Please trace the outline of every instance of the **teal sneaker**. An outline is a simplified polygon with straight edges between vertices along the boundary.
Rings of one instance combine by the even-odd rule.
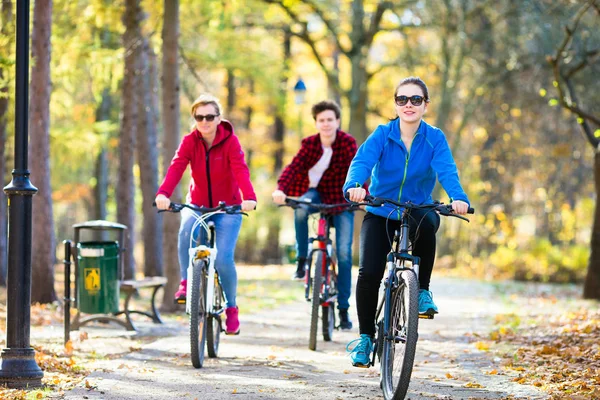
[[[432,292],[424,289],[419,289],[419,314],[438,314],[438,309],[433,300],[432,296]]]
[[[348,343],[346,347],[346,351],[350,352],[350,356],[353,366],[363,368],[369,368],[371,364],[371,354],[373,350],[373,339],[370,335],[366,334],[361,334],[359,338],[352,341]],[[350,351],[349,347],[356,342],[358,342]]]

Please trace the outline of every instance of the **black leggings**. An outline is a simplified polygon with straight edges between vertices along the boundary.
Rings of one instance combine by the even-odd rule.
[[[368,334],[373,336],[375,332],[375,315],[378,302],[378,294],[380,285],[386,266],[386,258],[391,248],[391,244],[395,230],[400,229],[400,221],[387,219],[368,212],[364,218],[360,235],[360,250],[359,271],[356,292],[356,300],[360,334]],[[410,229],[410,239],[413,244],[412,255],[420,257],[421,261],[419,268],[419,280],[420,288],[428,290],[435,257],[436,245],[436,234],[441,220],[438,214],[430,210],[423,210],[413,209],[411,213],[409,225]],[[414,233],[419,225],[419,232],[415,242]]]

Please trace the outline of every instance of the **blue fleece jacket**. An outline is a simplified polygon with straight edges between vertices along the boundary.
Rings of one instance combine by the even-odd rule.
[[[433,204],[432,193],[437,177],[451,200],[461,200],[469,203],[468,197],[461,186],[456,165],[444,133],[439,129],[421,121],[409,152],[401,139],[399,122],[398,118],[385,125],[379,125],[361,146],[351,163],[343,189],[344,193],[350,188],[361,187],[370,176],[369,192],[374,196],[394,199],[401,202],[410,201],[417,204]],[[401,212],[391,213],[394,207],[387,205],[381,207],[367,207],[367,211],[380,216],[400,219]]]

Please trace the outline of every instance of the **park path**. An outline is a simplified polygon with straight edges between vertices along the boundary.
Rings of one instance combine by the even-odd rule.
[[[242,330],[239,336],[222,336],[219,359],[206,359],[203,369],[193,369],[189,357],[189,341],[185,324],[175,321],[159,326],[148,324],[142,325],[142,344],[132,349],[133,338],[112,333],[112,337],[103,337],[102,332],[93,331],[82,345],[102,353],[102,346],[128,347],[134,352],[123,352],[124,356],[102,357],[86,366],[95,370],[75,389],[51,397],[62,399],[277,399],[382,399],[379,383],[379,368],[361,369],[352,367],[345,351],[345,344],[358,336],[356,327],[352,332],[334,332],[333,341],[325,343],[319,338],[317,351],[310,351],[307,347],[309,308],[305,302],[299,301],[256,314],[241,313]],[[494,354],[479,350],[475,343],[490,332],[494,315],[513,312],[496,287],[490,284],[438,277],[432,287],[441,313],[433,320],[420,320],[416,363],[407,397],[413,400],[430,399],[545,399],[546,395],[532,386],[521,385],[513,381],[516,373],[503,372],[501,358]]]

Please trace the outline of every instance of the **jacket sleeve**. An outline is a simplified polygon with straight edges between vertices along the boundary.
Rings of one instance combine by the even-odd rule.
[[[300,176],[307,173],[308,171],[306,160],[309,151],[308,148],[307,139],[303,139],[300,150],[298,152],[294,157],[291,163],[284,168],[278,180],[278,189],[287,194],[294,181]]]
[[[374,166],[379,160],[388,136],[382,126],[379,126],[367,139],[359,148],[350,165],[343,189],[344,195],[349,188],[363,187],[368,178],[370,177]]]
[[[245,161],[245,156],[238,138],[237,136],[233,135],[229,140],[231,141],[228,153],[229,162],[234,176],[241,191],[244,200],[257,200],[250,178],[250,174],[249,169]]]
[[[433,157],[431,164],[438,177],[440,183],[450,198],[451,201],[456,200],[461,200],[470,204],[469,200],[460,183],[457,167],[454,160],[446,138],[443,132],[439,131],[440,136],[434,146]]]
[[[170,197],[181,178],[187,167],[191,162],[193,154],[193,137],[190,135],[186,135],[180,144],[173,158],[163,181],[158,190],[157,195],[160,194]]]

